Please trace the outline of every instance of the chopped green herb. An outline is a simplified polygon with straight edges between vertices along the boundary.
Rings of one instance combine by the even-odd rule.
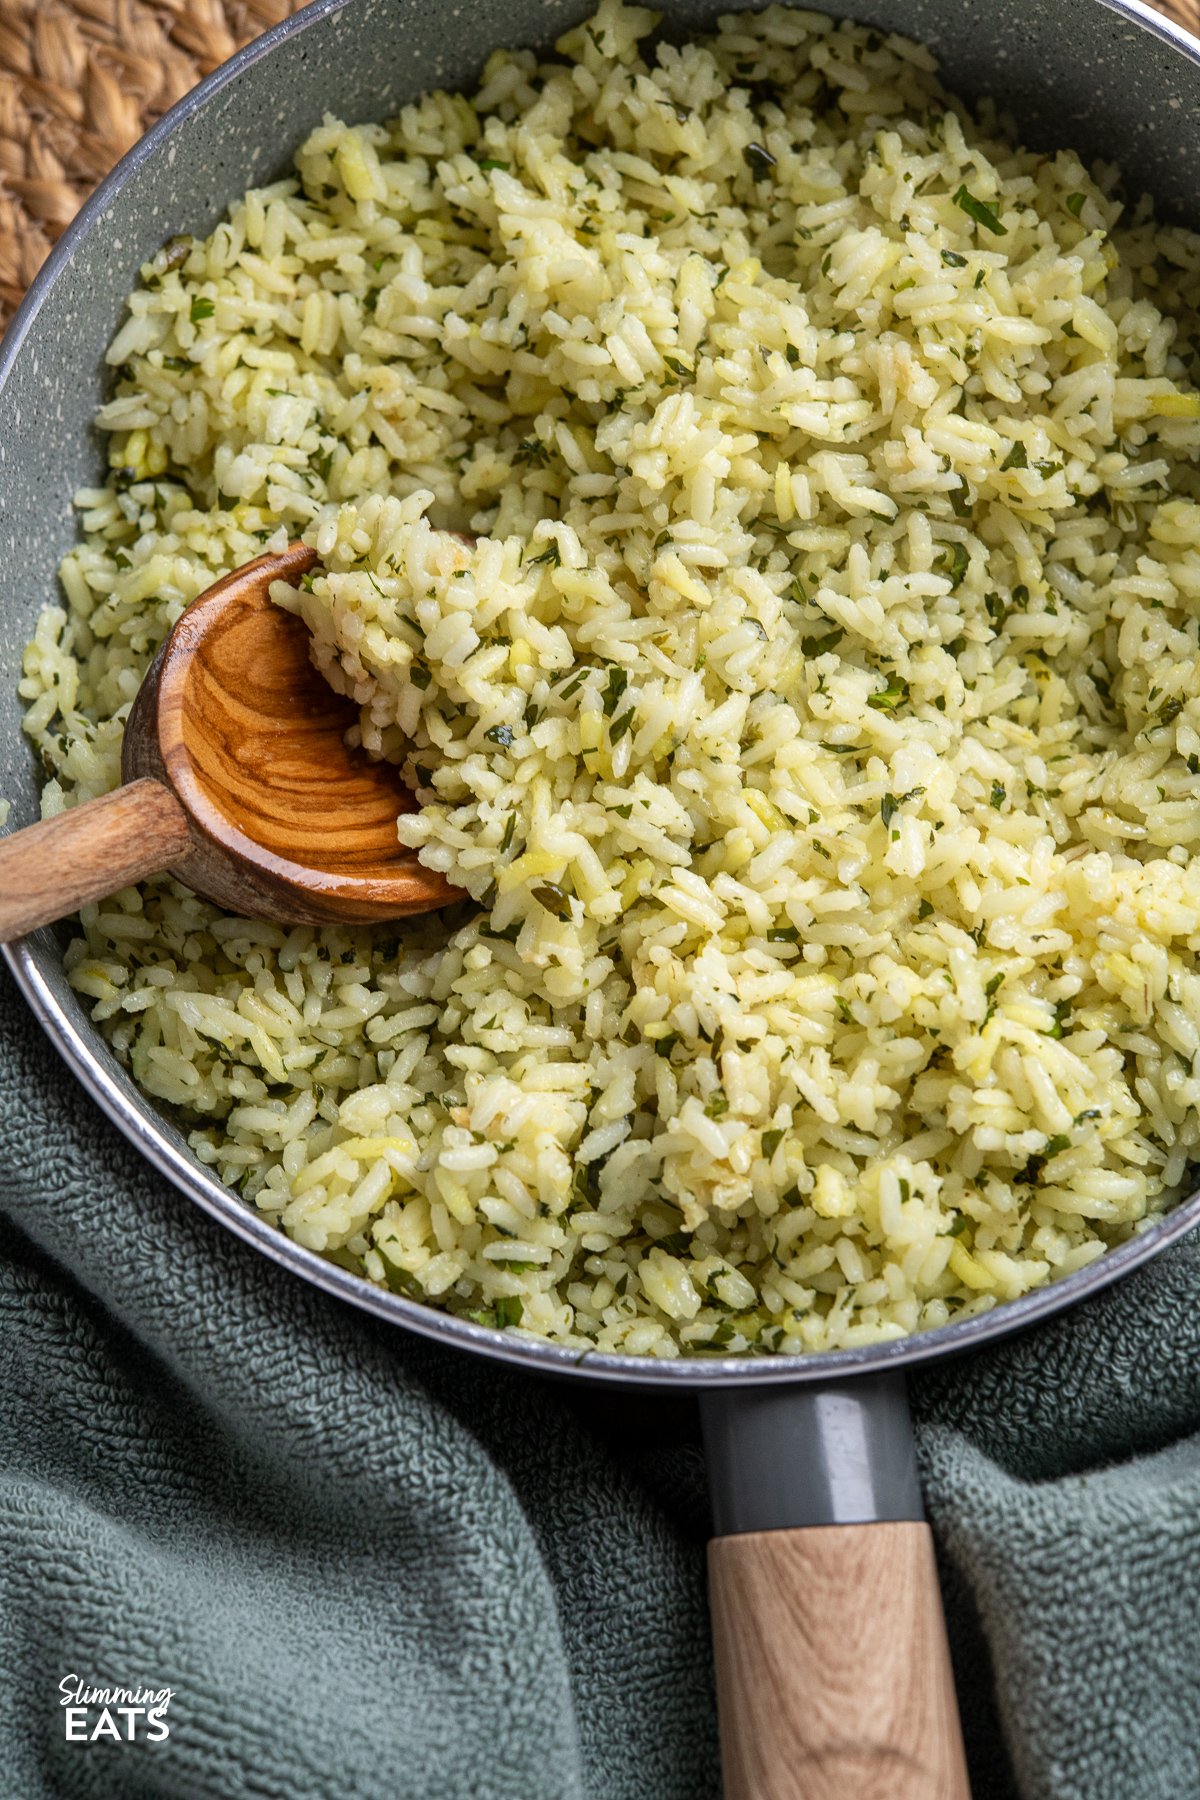
[[[908,681],[898,676],[889,677],[886,687],[867,698],[867,706],[875,711],[893,712],[901,705],[908,701],[910,690]]]
[[[999,811],[1003,806],[1007,797],[1006,787],[997,780],[993,780],[989,801],[990,806]]]
[[[972,195],[966,187],[962,184],[953,197],[954,203],[977,223],[996,235],[1007,235],[1007,228],[1002,225],[994,208]]]
[[[952,268],[962,268],[968,266],[968,258],[960,253],[950,250],[942,250],[941,255],[943,263]]]
[[[1025,469],[1028,465],[1027,452],[1024,443],[1016,439],[1001,466],[1001,472],[1006,472],[1013,469]]]
[[[190,309],[190,321],[195,324],[213,317],[215,310],[215,302],[210,298],[203,296],[197,296],[192,299]]]
[[[844,635],[844,628],[835,625],[826,635],[805,637],[801,639],[800,648],[805,657],[815,658],[833,650],[841,641]]]
[[[889,828],[896,814],[905,803],[925,793],[924,787],[916,787],[900,795],[888,793],[883,796],[880,805],[880,816],[885,829]]]
[[[571,917],[569,898],[563,888],[555,883],[547,883],[531,890],[533,897],[548,911],[561,920],[566,921]]]
[[[778,1128],[774,1128],[763,1132],[762,1137],[762,1154],[768,1160],[772,1159],[778,1147],[785,1135],[785,1130]]]
[[[714,1119],[723,1116],[729,1109],[729,1102],[723,1090],[718,1086],[709,1096],[705,1104],[704,1110],[707,1116]]]
[[[784,943],[799,944],[799,929],[794,926],[770,928],[767,933],[767,941],[774,943]]]
[[[520,1296],[506,1296],[496,1299],[495,1306],[497,1324],[502,1328],[520,1326],[523,1314],[523,1302]]]
[[[476,158],[478,168],[483,171],[501,170],[506,171],[511,167],[510,162],[490,157]]]
[[[426,666],[415,661],[409,669],[409,679],[412,684],[422,690],[428,689],[432,680],[432,674]]]
[[[970,491],[965,480],[960,476],[955,486],[948,491],[952,507],[956,515],[961,518],[971,516],[972,510],[972,499]]]
[[[414,1274],[397,1266],[385,1255],[383,1261],[387,1285],[391,1291],[418,1299],[425,1298],[423,1286]],[[348,1263],[342,1266],[352,1266]]]
[[[626,689],[629,679],[627,670],[618,665],[611,665],[602,698],[602,708],[606,717],[611,717]]]
[[[1074,192],[1066,198],[1066,207],[1076,218],[1080,217],[1087,196],[1082,192]]]
[[[561,556],[559,546],[556,540],[552,540],[541,553],[527,559],[527,566],[533,566],[545,564],[555,567],[560,566]]]
[[[499,847],[501,855],[508,850],[512,843],[515,830],[516,818],[515,813],[510,813],[507,822]]]
[[[612,724],[609,735],[611,743],[615,745],[625,735],[630,731],[635,714],[635,709],[631,708]]]
[[[932,916],[934,909],[933,905],[929,900],[922,898],[918,906],[917,917],[920,922]]]
[[[505,748],[510,747],[514,738],[514,727],[502,723],[489,729],[484,733],[485,739]]]
[[[1071,1001],[1063,999],[1054,1003],[1054,1019],[1052,1024],[1043,1034],[1055,1039],[1061,1039],[1065,1034],[1067,1024],[1070,1018],[1071,1008]]]
[[[944,548],[936,560],[950,578],[952,591],[956,591],[966,574],[969,566],[969,553],[965,544],[955,543]],[[946,645],[952,654],[957,654],[952,645]],[[961,646],[963,640],[954,640]]]

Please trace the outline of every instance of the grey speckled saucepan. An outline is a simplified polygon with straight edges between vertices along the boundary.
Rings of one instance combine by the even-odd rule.
[[[0,348],[0,552],[7,576],[0,618],[0,793],[14,798],[13,824],[36,817],[36,767],[20,728],[16,688],[22,647],[56,582],[56,565],[76,534],[69,496],[95,479],[104,459],[89,422],[104,393],[104,353],[140,264],[175,231],[207,232],[233,197],[282,173],[300,141],[328,110],[352,122],[387,115],[428,86],[469,84],[494,45],[544,45],[590,9],[583,0],[319,0],[220,68],[152,130],[89,201],[40,274]],[[195,1161],[178,1126],[143,1098],[92,1026],[61,973],[61,938],[46,930],[5,952],[30,1005],[65,1060],[118,1127],[182,1191],[259,1250],[330,1292],[423,1335],[538,1371],[642,1388],[702,1390],[714,1499],[720,1544],[777,1551],[805,1536],[828,1554],[843,1532],[870,1521],[874,1544],[921,1516],[902,1386],[905,1367],[969,1349],[1041,1320],[1113,1281],[1200,1223],[1200,1195],[1087,1270],[992,1312],[904,1342],[801,1359],[696,1358],[667,1363],[569,1350],[503,1335],[376,1289],[286,1239]],[[1130,189],[1152,191],[1162,211],[1200,226],[1200,48],[1137,0],[829,0],[829,10],[926,40],[940,56],[950,85],[969,96],[993,95],[1035,146],[1067,145],[1123,164]],[[742,1797],[807,1793],[807,1775],[774,1786],[767,1738],[796,1758],[804,1730],[783,1703],[744,1732],[722,1717],[730,1792]],[[823,1793],[927,1796],[965,1792],[951,1756],[932,1755],[924,1774],[899,1765],[873,1789],[867,1761],[826,1758]],[[752,1629],[731,1659],[775,1675],[796,1646],[794,1617],[778,1617],[766,1638]],[[724,8],[713,0],[681,0],[665,9],[673,36],[708,27]],[[915,1699],[948,1744],[955,1733],[930,1712],[933,1676]],[[717,1581],[721,1631],[740,1629],[739,1619]],[[860,1717],[859,1751],[883,1744],[879,1729]],[[782,1563],[766,1586],[787,1597]],[[768,1637],[780,1653],[754,1663]],[[824,1568],[821,1578],[837,1586],[845,1574]]]

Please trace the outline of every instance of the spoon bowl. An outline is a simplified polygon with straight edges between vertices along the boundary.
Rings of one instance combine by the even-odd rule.
[[[158,653],[131,708],[124,741],[120,790],[24,830],[0,844],[0,941],[5,941],[140,879],[169,870],[202,895],[239,914],[290,924],[361,924],[429,912],[462,896],[397,840],[396,817],[417,805],[394,764],[375,761],[345,740],[358,712],[312,665],[303,621],[270,601],[272,582],[295,584],[317,563],[315,551],[297,542],[278,555],[261,557],[215,583],[185,611]]]

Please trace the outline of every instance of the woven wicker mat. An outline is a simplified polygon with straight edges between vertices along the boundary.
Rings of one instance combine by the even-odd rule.
[[[0,329],[7,320],[52,245],[88,193],[151,122],[236,49],[299,8],[303,0],[0,0]],[[1200,33],[1200,0],[1162,0],[1161,9]]]

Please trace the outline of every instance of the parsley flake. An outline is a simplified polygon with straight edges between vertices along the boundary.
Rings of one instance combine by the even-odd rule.
[[[979,225],[996,235],[1007,235],[1007,229],[1000,221],[994,208],[972,195],[965,185],[961,185],[953,197],[955,204]]]
[[[867,706],[875,711],[892,712],[909,700],[910,688],[908,681],[898,676],[894,675],[889,678],[886,686],[881,690],[869,696],[867,700]]]
[[[562,921],[569,920],[571,915],[569,898],[564,889],[556,883],[547,883],[531,890],[533,896],[544,908]]]

